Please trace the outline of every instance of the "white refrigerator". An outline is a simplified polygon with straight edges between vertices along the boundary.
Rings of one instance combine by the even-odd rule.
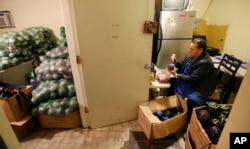
[[[195,21],[196,11],[160,11],[159,16],[159,26],[157,38],[155,44],[154,42],[156,49],[156,64],[160,69],[164,69],[170,62],[170,58],[173,53],[176,54],[177,60],[182,59],[184,58],[188,51],[189,47],[189,45],[193,37],[193,29]]]

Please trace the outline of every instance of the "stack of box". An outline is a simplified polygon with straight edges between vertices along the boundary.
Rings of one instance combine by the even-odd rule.
[[[23,92],[25,93],[26,98],[24,98],[20,96],[20,98],[17,98],[17,95],[13,95],[13,96],[7,99],[0,97],[0,105],[5,113],[18,139],[19,140],[20,140],[32,129],[38,124],[38,120],[29,114],[30,109],[30,105],[31,93],[33,89],[34,88],[30,85],[28,85]]]
[[[169,96],[165,98],[152,100],[141,104],[139,105],[138,122],[140,126],[149,140],[154,139],[158,139],[163,138],[171,134],[173,134],[181,130],[186,127],[187,123],[187,108],[186,101],[179,97],[175,95],[171,96]],[[175,108],[176,107],[181,107],[181,108],[183,112],[165,121],[161,121],[158,117],[154,115],[155,112],[173,108]]]

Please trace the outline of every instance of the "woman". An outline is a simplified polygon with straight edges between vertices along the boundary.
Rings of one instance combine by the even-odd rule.
[[[190,44],[189,49],[189,53],[185,58],[184,60],[175,64],[176,69],[169,71],[175,76],[174,89],[175,93],[181,96],[182,98],[187,99],[188,115],[188,121],[190,120],[192,112],[192,109],[199,106],[205,105],[208,96],[209,96],[214,92],[216,84],[215,71],[214,66],[209,54],[206,51],[207,46],[206,44],[206,40],[199,38],[195,38]],[[172,59],[173,63],[176,60]]]

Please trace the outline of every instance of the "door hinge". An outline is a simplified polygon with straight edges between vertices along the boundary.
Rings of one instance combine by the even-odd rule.
[[[78,54],[76,57],[77,64],[81,64],[81,60],[82,61],[80,56]]]
[[[84,107],[85,113],[89,113],[89,111],[88,107]]]

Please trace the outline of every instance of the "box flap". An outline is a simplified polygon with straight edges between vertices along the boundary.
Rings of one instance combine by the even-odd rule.
[[[179,103],[181,106],[184,112],[187,112],[188,110],[187,105],[187,101],[178,96],[177,95]]]
[[[10,122],[11,125],[21,126],[26,123],[26,122],[32,118],[32,116],[31,115],[27,115],[25,116],[20,120],[16,122]]]
[[[171,96],[166,97],[168,98],[163,98],[154,100],[147,102],[145,102],[139,105],[141,105],[146,106],[150,108],[151,112],[155,113],[153,112],[155,112],[164,110],[176,107],[178,106],[178,103],[176,102],[177,98],[177,96],[175,95]]]
[[[161,122],[157,116],[155,116],[149,108],[145,106],[139,106],[140,110],[142,111],[144,115],[152,124],[156,124],[161,123]]]
[[[147,138],[150,140],[151,136],[152,125],[152,121],[154,123],[161,123],[161,121],[155,116],[154,116],[149,108],[145,106],[139,106],[138,120],[137,120],[140,126],[144,132]]]

